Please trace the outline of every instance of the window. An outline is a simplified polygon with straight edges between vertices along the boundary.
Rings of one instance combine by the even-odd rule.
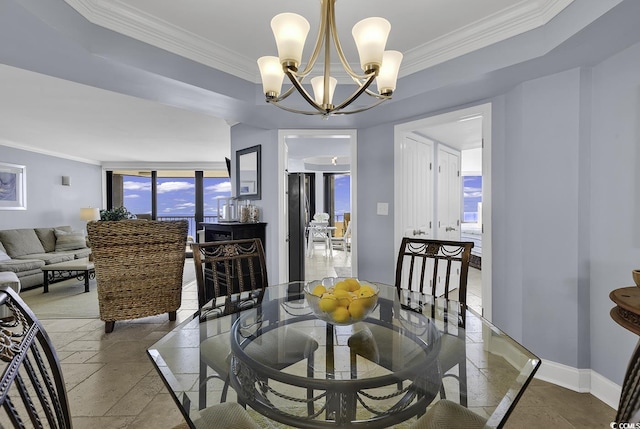
[[[478,223],[481,218],[482,188],[482,176],[478,175],[472,175],[468,176],[463,176],[463,223]]]

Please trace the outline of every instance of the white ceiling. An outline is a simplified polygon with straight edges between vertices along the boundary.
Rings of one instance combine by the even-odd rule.
[[[96,162],[218,162],[230,154],[229,127],[224,120],[193,111],[169,106],[6,66],[0,65],[0,143]],[[269,26],[271,16],[286,11],[300,13],[309,20],[312,28],[306,45],[313,44],[318,20],[319,0],[246,0],[221,3],[208,0],[64,0],[91,22],[252,82],[259,82],[255,60],[260,56],[277,54]],[[354,23],[368,16],[383,16],[393,24],[386,48],[402,51],[405,55],[400,75],[405,76],[543,25],[574,0],[404,0],[401,7],[391,7],[388,1],[370,0],[366,3],[342,0],[336,6],[338,29],[347,57],[358,62],[349,29]],[[478,139],[465,134],[465,129],[454,127],[458,140]],[[446,127],[440,127],[436,139],[447,142]],[[305,59],[309,54],[309,46],[305,51]]]

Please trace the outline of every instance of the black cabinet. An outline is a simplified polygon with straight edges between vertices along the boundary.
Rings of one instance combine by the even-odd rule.
[[[254,223],[248,223],[233,222],[229,223],[202,223],[201,225],[204,230],[204,237],[205,241],[218,241],[233,240],[253,238],[259,238],[261,241],[266,254],[266,223],[262,222]]]

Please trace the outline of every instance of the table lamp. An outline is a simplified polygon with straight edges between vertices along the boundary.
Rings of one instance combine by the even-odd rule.
[[[95,208],[89,207],[87,208],[81,208],[80,211],[80,219],[86,222],[92,221],[95,220],[100,220],[100,212],[98,208]]]

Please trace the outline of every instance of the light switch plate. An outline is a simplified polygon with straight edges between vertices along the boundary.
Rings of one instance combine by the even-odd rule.
[[[377,214],[387,216],[388,214],[388,203],[383,203],[379,202],[378,204],[377,202]]]

